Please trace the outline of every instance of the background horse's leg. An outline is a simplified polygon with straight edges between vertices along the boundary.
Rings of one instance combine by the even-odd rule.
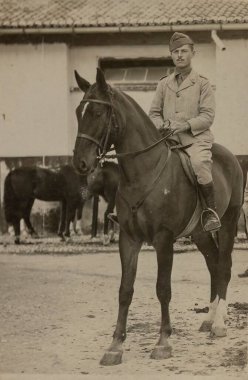
[[[76,212],[74,220],[73,224],[74,222],[73,228],[74,226],[74,232],[79,235],[82,235],[82,225],[81,227],[82,214],[84,205],[84,201],[80,201],[77,206]]]
[[[203,254],[210,274],[211,284],[209,312],[205,317],[199,330],[203,332],[206,331],[210,331],[213,323],[218,303],[217,290],[217,280],[218,262],[219,252],[217,247],[210,233],[200,232],[200,233],[193,235],[193,239],[199,250]]]
[[[226,331],[225,320],[227,317],[226,299],[227,289],[231,276],[232,257],[231,256],[233,248],[235,235],[240,212],[240,206],[235,206],[228,209],[221,220],[222,226],[218,233],[219,239],[219,256],[218,267],[217,288],[217,292],[219,299],[219,301],[216,312],[213,325],[212,326],[212,334],[219,337],[226,336]]]
[[[31,223],[30,218],[31,210],[33,206],[34,202],[34,199],[30,199],[28,202],[27,207],[25,211],[24,216],[23,218],[26,225],[28,229],[28,233],[32,236],[33,235],[39,236],[38,235],[34,229]]]
[[[75,218],[76,210],[76,206],[75,201],[73,201],[67,200],[66,208],[65,225],[65,229],[64,236],[68,238],[70,238],[70,224]]]
[[[99,197],[95,195],[94,194],[93,201],[93,205],[92,220],[91,237],[91,238],[95,238],[97,236],[98,222],[98,215],[99,201]]]
[[[105,246],[106,245],[109,244],[111,240],[111,236],[110,233],[113,235],[113,222],[109,220],[108,215],[108,214],[113,212],[115,206],[115,202],[116,201],[112,200],[108,203],[107,208],[104,214],[104,238],[103,242]],[[109,225],[111,225],[112,229],[112,230],[109,230]]]
[[[171,334],[172,329],[171,328],[169,312],[169,305],[171,298],[171,275],[173,260],[173,235],[171,232],[163,231],[155,235],[153,243],[155,250],[156,248],[158,269],[156,289],[158,298],[160,302],[161,306],[161,321],[160,336],[158,342],[153,350],[151,354],[151,358],[156,359],[165,359],[171,357],[171,348],[168,342],[168,339]]]
[[[137,269],[138,255],[141,248],[141,242],[136,242],[130,239],[130,238],[124,231],[120,231],[119,246],[122,269],[122,275],[120,287],[119,292],[119,309],[117,323],[115,331],[113,337],[112,343],[107,351],[104,355],[99,364],[106,365],[113,365],[120,364],[121,362],[123,352],[122,347],[123,342],[126,338],[126,328],[128,312],[132,300],[134,289],[134,285],[136,274]]]
[[[20,244],[20,218],[16,217],[14,221],[13,220],[13,225],[15,236],[15,244]]]
[[[64,235],[63,235],[65,228],[66,209],[66,202],[64,199],[61,203],[60,210],[60,219],[58,231],[58,236],[60,236],[64,241]]]

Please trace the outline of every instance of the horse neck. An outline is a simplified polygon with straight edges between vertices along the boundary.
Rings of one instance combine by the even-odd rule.
[[[135,102],[130,110],[130,106],[125,108],[126,121],[123,133],[115,147],[117,153],[135,152],[146,148],[160,139],[161,137],[159,133],[149,118],[145,113]],[[127,182],[133,182],[143,178],[146,182],[145,178],[149,177],[156,167],[161,158],[161,156],[166,157],[168,153],[168,148],[162,143],[148,151],[137,155],[132,155],[119,159],[120,172],[121,176],[124,176]]]

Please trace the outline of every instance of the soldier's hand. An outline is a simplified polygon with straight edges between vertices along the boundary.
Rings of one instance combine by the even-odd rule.
[[[176,134],[190,130],[190,124],[187,122],[182,122],[174,121],[171,126],[171,130],[173,130],[173,134]]]
[[[159,128],[159,132],[160,132],[162,136],[164,136],[171,130],[170,125],[171,124],[169,120],[166,120],[163,125]]]

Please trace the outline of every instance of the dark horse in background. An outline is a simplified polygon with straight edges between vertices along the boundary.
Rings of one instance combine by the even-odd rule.
[[[178,154],[166,144],[148,116],[132,98],[107,84],[103,72],[97,68],[96,83],[92,85],[76,72],[75,76],[79,87],[85,94],[76,111],[78,122],[78,132],[74,153],[74,166],[83,174],[89,174],[114,143],[120,171],[120,181],[116,198],[116,205],[120,228],[119,246],[122,269],[121,282],[119,292],[119,309],[117,323],[111,344],[101,360],[102,365],[120,364],[123,351],[122,344],[126,337],[126,328],[128,312],[132,299],[137,268],[138,256],[142,243],[146,241],[154,246],[157,256],[158,269],[156,290],[161,306],[161,323],[159,339],[151,355],[154,360],[171,357],[171,349],[168,339],[172,331],[169,312],[169,305],[171,298],[171,275],[173,259],[173,243],[186,227],[195,209],[197,200],[197,189],[186,176]],[[201,327],[202,331],[211,331],[214,336],[226,336],[226,294],[231,275],[232,253],[237,224],[243,199],[243,178],[240,166],[236,158],[226,148],[214,143],[213,150],[213,172],[216,194],[217,207],[222,225],[215,238],[209,233],[203,231],[200,220],[190,233],[196,245],[205,258],[211,280],[210,303],[209,311]]]
[[[35,199],[46,201],[57,201],[61,202],[61,211],[58,231],[58,235],[62,238],[70,236],[70,223],[74,221],[77,211],[77,219],[81,219],[83,205],[87,197],[87,180],[85,176],[79,176],[71,165],[64,165],[55,170],[37,167],[25,167],[17,168],[9,172],[5,179],[4,188],[4,201],[5,219],[8,224],[13,226],[15,235],[15,243],[20,243],[20,221],[23,219],[31,236],[38,236],[32,225],[30,219],[30,215]]]
[[[113,224],[107,217],[108,214],[113,212],[115,205],[115,198],[119,180],[119,173],[118,164],[111,162],[105,162],[103,166],[97,167],[88,177],[84,176],[78,175],[73,167],[69,165],[63,165],[56,170],[36,167],[24,167],[15,169],[9,172],[5,180],[4,191],[4,200],[5,218],[8,224],[14,226],[15,240],[16,244],[20,243],[20,221],[23,219],[31,236],[38,236],[32,225],[30,219],[31,212],[35,199],[46,201],[59,201],[61,204],[60,221],[59,223],[58,234],[63,240],[70,237],[70,223],[76,220],[80,223],[82,216],[83,208],[86,200],[100,196],[106,201],[107,205],[104,215],[104,244],[108,244],[114,238]]]

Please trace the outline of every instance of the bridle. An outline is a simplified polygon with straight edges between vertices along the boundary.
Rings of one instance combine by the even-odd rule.
[[[107,155],[109,143],[110,133],[111,135],[112,124],[113,122],[114,127],[118,129],[118,125],[116,119],[114,108],[111,96],[112,93],[109,90],[110,97],[110,101],[106,101],[102,100],[85,98],[81,101],[84,102],[93,103],[106,105],[106,106],[110,107],[110,115],[108,123],[107,132],[104,139],[102,144],[102,142],[87,134],[82,133],[78,133],[76,139],[76,143],[80,138],[85,139],[90,141],[94,143],[99,149],[99,155],[96,157],[101,165],[104,163],[105,159],[121,158],[129,156],[134,156],[148,151],[159,144],[164,141],[175,132],[168,127],[168,133],[160,139],[154,143],[143,149],[131,152],[118,153],[110,155]]]
[[[87,103],[93,103],[106,105],[106,106],[110,107],[111,112],[110,115],[107,130],[107,132],[103,142],[99,141],[93,137],[87,134],[82,133],[78,133],[76,139],[76,141],[80,138],[88,140],[96,144],[99,149],[100,150],[99,155],[97,158],[101,164],[103,162],[106,156],[111,130],[112,121],[115,120],[115,115],[113,110],[113,106],[112,102],[105,101],[96,99],[89,99],[85,98],[81,101]]]

